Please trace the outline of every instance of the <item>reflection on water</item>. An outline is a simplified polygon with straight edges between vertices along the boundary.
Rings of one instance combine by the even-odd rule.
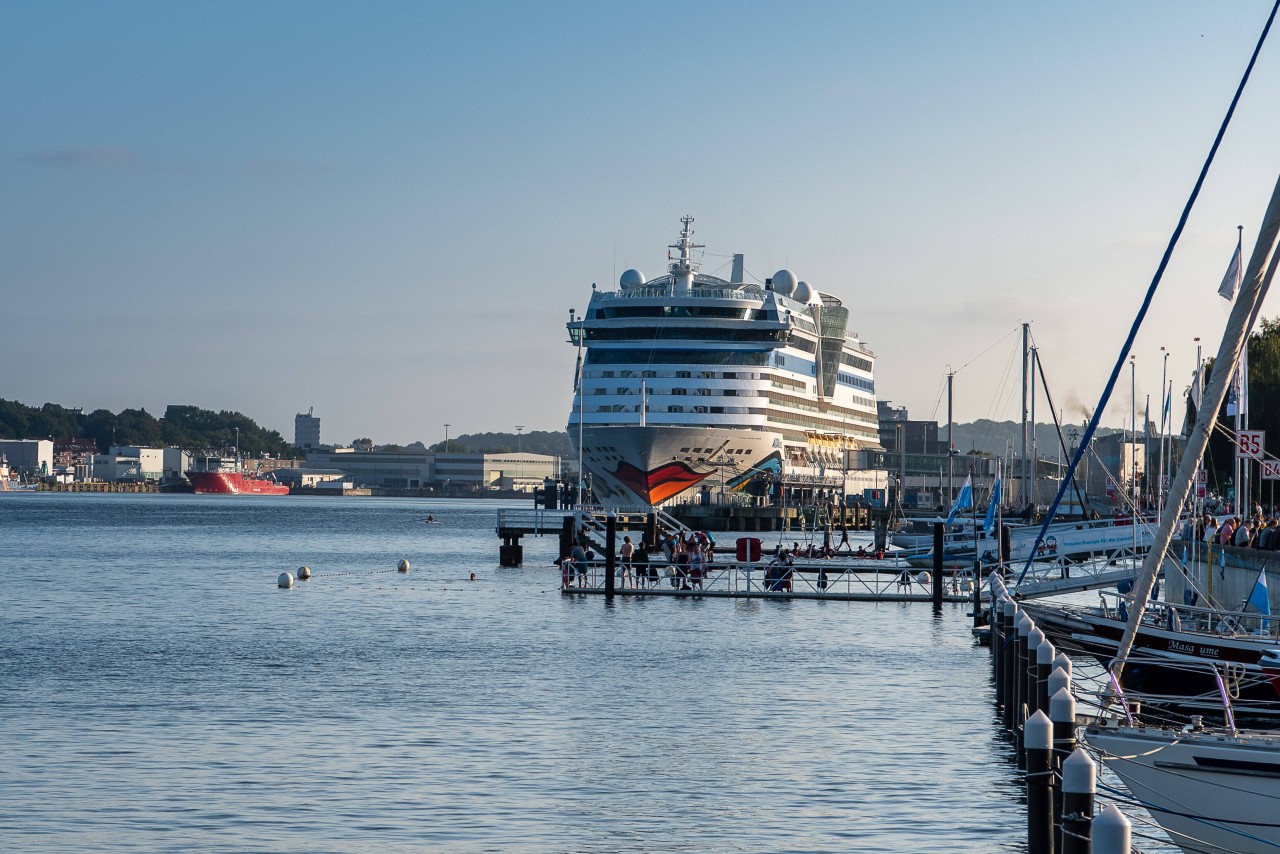
[[[988,655],[972,647],[963,605],[948,606],[940,618],[921,604],[603,598],[560,594],[552,538],[525,538],[525,569],[498,569],[493,502],[325,498],[50,494],[0,497],[0,576],[5,624],[0,651],[0,843],[8,849],[76,850],[825,851],[1019,851],[1025,846],[1018,777],[991,718]],[[278,591],[277,574],[309,565],[316,578]],[[407,576],[393,571],[400,557],[413,563]]]

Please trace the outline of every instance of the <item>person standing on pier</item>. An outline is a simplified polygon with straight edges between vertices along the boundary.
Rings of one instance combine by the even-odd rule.
[[[693,588],[702,589],[703,585],[704,567],[704,558],[702,550],[698,547],[690,554],[689,571],[690,586]]]
[[[629,536],[624,536],[624,541],[620,549],[620,567],[619,571],[621,580],[621,587],[626,588],[629,579],[633,588],[636,586],[632,563],[634,551],[634,547]]]
[[[634,574],[634,585],[636,589],[640,588],[642,584],[648,586],[649,557],[648,548],[643,539],[639,545],[635,548],[632,559]]]
[[[585,573],[586,552],[581,545],[575,545],[571,551],[570,556],[562,561],[562,590],[568,590],[573,584],[574,576]]]

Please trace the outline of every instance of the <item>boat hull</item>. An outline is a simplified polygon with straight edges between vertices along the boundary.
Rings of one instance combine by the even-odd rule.
[[[206,472],[188,471],[187,477],[196,493],[205,494],[241,494],[264,495],[281,495],[289,493],[289,486],[268,479],[258,478],[238,472]]]
[[[1122,687],[1149,703],[1193,711],[1212,711],[1220,708],[1219,691],[1215,672],[1227,675],[1234,696],[1233,703],[1240,715],[1271,718],[1280,715],[1280,651],[1274,639],[1226,636],[1177,630],[1145,622],[1138,629],[1131,658],[1123,671]],[[1091,655],[1104,665],[1111,663],[1127,625],[1120,618],[1094,613],[1075,613],[1026,602],[1021,606],[1059,649]]]
[[[736,428],[657,426],[584,426],[579,451],[597,503],[646,506],[660,505],[701,486],[745,491],[770,486],[781,470],[781,437],[776,433]],[[577,430],[570,428],[571,439],[578,444]]]
[[[1010,562],[1017,563],[1031,559],[1039,561],[1063,558],[1081,560],[1098,555],[1106,555],[1121,551],[1143,552],[1151,545],[1152,531],[1150,524],[1130,525],[1107,522],[1074,522],[1052,523],[1037,547],[1036,541],[1041,525],[1021,526],[1010,528]],[[982,531],[974,535],[971,528],[967,541],[964,534],[949,534],[944,549],[944,566],[970,566],[976,556],[985,562],[995,562],[999,551],[999,537],[993,532]],[[926,553],[906,557],[912,566],[930,567],[934,564],[931,547]]]
[[[1103,759],[1184,851],[1242,854],[1275,851],[1280,844],[1280,824],[1277,820],[1275,805],[1280,798],[1280,753],[1270,737],[1232,737],[1219,734],[1126,728],[1117,729],[1090,727],[1085,730],[1085,740],[1102,752]]]

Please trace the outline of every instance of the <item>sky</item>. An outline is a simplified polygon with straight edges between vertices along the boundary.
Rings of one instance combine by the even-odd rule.
[[[1271,7],[1267,2],[752,2],[695,3],[3,2],[0,71],[0,399],[161,413],[171,403],[240,411],[292,439],[294,414],[315,408],[324,441],[433,442],[471,432],[563,429],[571,403],[574,358],[563,323],[629,266],[660,275],[684,214],[692,214],[704,272],[727,276],[729,255],[744,252],[747,272],[759,282],[784,267],[851,307],[851,325],[877,355],[876,394],[920,418],[946,420],[945,375],[954,370],[954,419],[1018,419],[1018,327],[1029,322],[1057,409],[1078,424],[1099,398]],[[1155,420],[1165,371],[1180,396],[1194,371],[1196,336],[1214,353],[1230,306],[1216,292],[1243,224],[1246,259],[1280,167],[1280,34],[1270,37],[1171,262],[1103,423],[1120,427],[1150,397]],[[1280,316],[1280,297],[1272,295],[1261,315]]]

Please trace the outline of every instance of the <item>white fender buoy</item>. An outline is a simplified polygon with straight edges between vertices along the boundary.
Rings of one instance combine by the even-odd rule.
[[[297,578],[300,580],[308,580],[311,576],[311,571],[308,566],[300,566],[297,572]]]
[[[294,581],[294,577],[291,573],[285,572],[278,577],[278,588],[292,588]]]
[[[397,566],[397,570],[401,573],[407,573],[410,568],[410,562],[406,559],[401,559]]]
[[[931,576],[929,572],[921,571],[916,575],[916,582],[921,585],[927,585],[931,583]]]

